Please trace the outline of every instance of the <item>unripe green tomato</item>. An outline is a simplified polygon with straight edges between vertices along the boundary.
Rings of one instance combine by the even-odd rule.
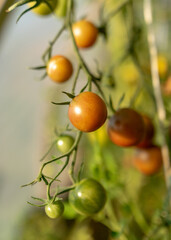
[[[106,200],[106,192],[102,185],[100,183],[93,179],[83,179],[83,180],[79,182],[75,188],[69,193],[69,201],[75,210],[79,213],[85,215],[90,216],[99,212],[104,207]]]
[[[63,213],[64,209],[64,206],[61,200],[58,200],[53,203],[51,203],[45,206],[45,211],[47,216],[53,219],[60,217]]]
[[[58,138],[57,142],[57,146],[58,150],[62,153],[66,153],[70,150],[74,143],[74,138],[72,136],[66,135],[62,135]]]
[[[32,9],[33,12],[39,15],[45,16],[51,14],[52,12],[53,11],[54,11],[57,4],[57,0],[47,0],[47,1],[51,7],[51,10],[49,7],[45,2],[40,3],[38,6]],[[29,7],[31,7],[35,5],[36,1],[34,2],[30,2],[28,3]]]

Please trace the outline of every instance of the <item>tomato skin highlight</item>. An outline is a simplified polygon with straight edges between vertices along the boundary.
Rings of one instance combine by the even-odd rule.
[[[142,117],[143,119],[145,128],[143,137],[139,144],[138,143],[137,147],[144,148],[152,146],[152,142],[154,135],[154,128],[153,124],[151,120],[148,116],[143,115]]]
[[[158,172],[160,169],[162,165],[162,156],[160,147],[156,146],[153,146],[148,148],[142,149],[137,149],[133,158],[133,165],[141,172],[146,175],[152,175]]]
[[[66,81],[71,77],[73,72],[73,68],[71,63],[70,60],[65,57],[60,55],[55,55],[57,56],[53,56],[48,62],[47,67],[47,73],[51,80],[57,83],[61,83]]]
[[[68,135],[63,135],[59,136],[59,137],[57,141],[57,147],[60,152],[64,154],[68,152],[70,150],[74,143],[74,138],[72,136]]]
[[[78,47],[79,48],[88,48],[94,45],[96,41],[98,34],[98,30],[93,23],[90,22],[86,20],[80,20],[72,25],[72,29],[75,40]]]
[[[52,14],[52,13],[55,9],[57,4],[57,0],[47,0],[47,1],[50,5],[52,9],[49,8],[46,3],[40,3],[40,5],[32,9],[32,12],[36,14],[41,16],[45,16],[51,14]],[[32,2],[28,3],[28,6],[30,7],[34,6],[36,2]]]
[[[58,200],[53,203],[51,203],[45,206],[45,212],[47,216],[53,219],[60,217],[63,213],[64,209],[64,206],[61,200]]]
[[[142,118],[141,115],[132,109],[128,108],[123,108],[121,109],[120,109],[109,119],[108,124],[108,133],[109,137],[113,143],[119,146],[124,147],[134,146],[138,144],[141,140],[143,136],[144,132],[144,123]]]
[[[107,109],[105,104],[103,100],[96,94],[92,92],[82,92],[73,99],[69,105],[68,114],[70,120],[73,125],[74,126],[81,131],[86,132],[91,132],[96,130],[102,126],[106,120],[107,116]]]
[[[90,179],[84,179],[78,183],[74,190],[70,191],[69,196],[69,201],[75,210],[76,211],[81,214],[84,215],[90,216],[95,214],[99,212],[104,207],[106,200],[106,192],[102,185],[97,181],[93,179],[89,178]]]

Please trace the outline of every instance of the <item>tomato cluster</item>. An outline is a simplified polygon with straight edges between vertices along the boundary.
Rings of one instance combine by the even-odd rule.
[[[151,175],[159,171],[162,164],[161,148],[153,144],[154,131],[154,127],[152,122],[150,118],[145,115],[141,115],[134,110],[129,108],[122,108],[117,111],[108,121],[108,134],[112,142],[117,145],[123,147],[128,147],[133,146],[137,148],[135,154],[133,158],[133,165],[140,171],[146,175]]]

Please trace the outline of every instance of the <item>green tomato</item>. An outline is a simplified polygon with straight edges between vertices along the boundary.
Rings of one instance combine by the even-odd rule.
[[[32,9],[33,12],[39,15],[42,15],[43,16],[51,14],[53,10],[54,11],[55,9],[57,4],[57,0],[47,0],[47,1],[51,7],[51,10],[45,2],[40,3],[38,6]],[[32,2],[28,3],[29,6],[30,7],[34,6],[36,2]]]
[[[64,154],[68,152],[70,150],[74,143],[74,138],[72,136],[66,135],[63,135],[59,136],[59,137],[57,141],[57,147],[60,152]]]
[[[100,183],[93,179],[82,179],[84,180],[80,181],[72,191],[70,191],[69,196],[69,201],[75,210],[79,213],[85,215],[90,216],[97,213],[104,207],[106,200],[106,192],[102,185]]]
[[[47,216],[53,219],[60,217],[63,213],[64,209],[64,206],[61,200],[58,200],[53,203],[47,204],[45,207],[45,211]]]

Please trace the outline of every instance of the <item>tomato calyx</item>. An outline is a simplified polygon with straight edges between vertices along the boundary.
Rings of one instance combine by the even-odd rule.
[[[107,36],[108,38],[107,33],[107,28],[105,23],[103,26],[102,24],[99,28],[98,26],[98,32],[103,36],[105,40],[107,40]]]

